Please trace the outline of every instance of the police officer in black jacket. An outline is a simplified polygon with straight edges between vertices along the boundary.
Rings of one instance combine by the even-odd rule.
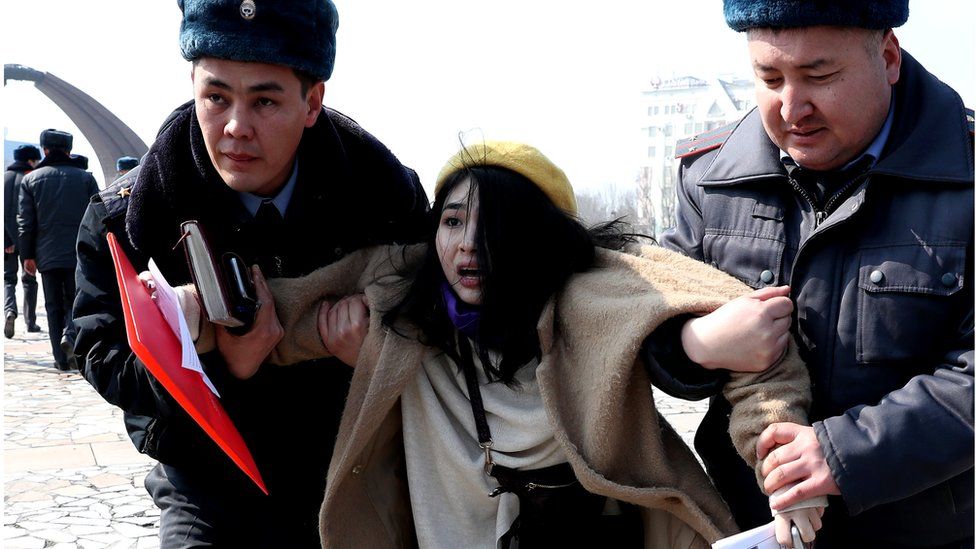
[[[70,155],[74,139],[70,133],[49,129],[41,133],[40,140],[45,156],[35,170],[25,176],[22,182],[18,205],[19,251],[23,259],[25,272],[32,274],[40,272],[44,292],[49,334],[56,367],[62,371],[75,367],[64,347],[73,340],[73,328],[71,324],[71,309],[75,294],[75,272],[76,260],[74,244],[82,218],[90,198],[99,191],[96,181],[79,160]]]
[[[76,351],[84,360],[82,372],[105,399],[123,409],[129,435],[138,449],[161,462],[146,478],[146,487],[161,510],[160,532],[162,547],[318,547],[318,512],[337,428],[351,376],[351,368],[333,357],[282,368],[263,364],[282,334],[269,293],[263,293],[265,277],[300,276],[367,245],[419,240],[429,204],[414,172],[400,163],[386,147],[349,118],[323,106],[324,82],[332,74],[338,13],[329,0],[263,3],[246,0],[184,0],[180,41],[184,57],[192,62],[193,101],[178,108],[168,119],[139,167],[123,176],[90,203],[78,241],[78,295],[74,311],[78,334]],[[271,493],[265,497],[165,392],[128,348],[115,275],[105,239],[107,231],[114,233],[136,268],[142,270],[152,257],[172,285],[191,282],[183,249],[179,246],[181,221],[193,219],[203,226],[216,253],[235,251],[251,266],[262,302],[251,331],[237,337],[218,327],[218,350],[201,356],[202,365],[221,395],[221,402],[243,436]]]

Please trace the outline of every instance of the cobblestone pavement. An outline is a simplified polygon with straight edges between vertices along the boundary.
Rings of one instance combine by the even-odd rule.
[[[18,317],[14,339],[4,340],[4,412],[3,416],[4,450],[3,462],[4,498],[2,546],[9,549],[21,548],[146,549],[158,547],[158,511],[144,489],[143,480],[155,462],[135,451],[125,433],[120,410],[106,403],[77,372],[66,373],[56,370],[51,357],[42,300],[38,305],[38,322],[46,331],[29,335]],[[658,393],[656,399],[662,413],[689,444],[707,406],[705,402],[685,402]]]
[[[38,305],[38,322],[45,331],[27,334],[21,318],[17,318],[15,338],[4,340],[4,461],[3,548],[130,548],[145,549],[158,547],[158,512],[143,488],[143,479],[155,462],[135,451],[125,432],[120,411],[106,403],[77,372],[61,372],[55,368],[46,331],[43,298]]]

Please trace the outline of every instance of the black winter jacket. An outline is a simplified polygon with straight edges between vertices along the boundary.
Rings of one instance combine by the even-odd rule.
[[[78,331],[76,351],[83,359],[82,373],[106,400],[123,409],[130,438],[140,451],[199,479],[221,498],[255,498],[259,492],[158,385],[127,345],[117,283],[105,239],[106,231],[115,233],[138,271],[153,257],[169,282],[176,285],[190,282],[183,249],[177,245],[182,220],[197,219],[207,229],[214,250],[238,252],[250,265],[258,252],[254,223],[235,192],[224,184],[210,163],[191,101],[177,109],[140,165],[93,199],[87,211],[78,242],[77,298],[73,316]],[[402,165],[380,142],[342,114],[326,108],[314,126],[305,130],[298,152],[298,180],[285,216],[285,233],[275,252],[282,276],[299,276],[335,261],[354,250],[373,244],[414,241],[422,235],[429,203],[415,173]],[[306,539],[317,539],[317,515],[336,432],[352,370],[335,359],[311,361],[286,368],[265,365],[248,381],[230,377],[217,351],[200,357],[221,395],[221,402],[244,437],[269,488],[272,508],[295,510],[280,514],[300,523]]]
[[[80,167],[78,160],[53,150],[34,170],[23,178],[18,204],[17,219],[19,234],[18,252],[23,259],[36,259],[38,272],[58,268],[74,269],[76,263],[75,252],[75,243],[82,217],[91,197],[100,191],[92,174]]]
[[[712,264],[754,287],[789,284],[796,308],[793,330],[812,376],[814,401],[811,419],[842,497],[832,497],[824,522],[825,541],[818,535],[818,547],[938,545],[973,537],[973,348],[973,143],[961,98],[904,52],[901,73],[896,87],[893,127],[881,156],[863,178],[855,180],[819,223],[811,203],[792,187],[775,146],[766,135],[756,110],[746,116],[719,149],[684,158],[680,171],[677,226],[662,239],[662,244]],[[710,455],[726,432],[721,407],[713,404],[696,440],[706,462],[736,458],[732,455]]]
[[[4,247],[16,246],[19,234],[16,220],[19,197],[20,184],[25,174],[33,169],[28,163],[20,161],[15,161],[7,167],[4,177],[4,219],[5,241]]]

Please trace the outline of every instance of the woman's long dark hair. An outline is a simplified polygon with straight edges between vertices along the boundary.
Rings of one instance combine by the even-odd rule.
[[[541,354],[536,326],[543,308],[552,295],[563,286],[573,273],[582,272],[594,265],[596,245],[618,248],[630,240],[615,221],[587,231],[577,220],[556,207],[536,185],[519,173],[497,166],[473,166],[456,172],[447,179],[437,195],[432,209],[426,258],[402,301],[384,315],[383,323],[394,329],[398,319],[406,320],[420,328],[422,343],[441,349],[459,363],[455,329],[447,314],[441,291],[444,276],[435,245],[436,233],[446,198],[462,182],[470,180],[469,197],[478,196],[479,218],[475,237],[478,265],[483,274],[480,325],[475,347],[489,380],[498,380],[513,386],[515,371]],[[502,357],[496,363],[489,356],[489,347]]]

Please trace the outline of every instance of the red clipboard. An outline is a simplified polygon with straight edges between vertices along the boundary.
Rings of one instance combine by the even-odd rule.
[[[257,467],[243,439],[216,397],[205,384],[199,374],[182,367],[182,354],[180,342],[153,301],[113,234],[109,232],[107,236],[120,290],[129,347],[177,402],[244,473],[267,495],[268,491]]]

